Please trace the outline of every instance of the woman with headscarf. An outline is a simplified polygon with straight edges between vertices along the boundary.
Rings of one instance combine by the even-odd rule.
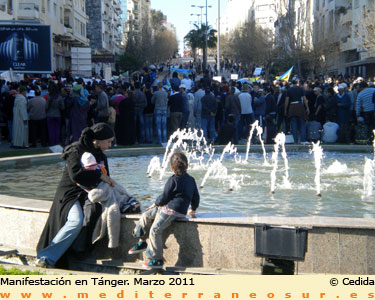
[[[81,231],[87,232],[86,236],[80,236],[80,239],[85,239],[84,244],[91,240],[89,229],[95,225],[97,219],[100,215],[101,209],[100,205],[91,203],[88,199],[88,193],[79,186],[89,187],[90,189],[94,188],[102,181],[107,183],[112,186],[115,184],[109,176],[109,172],[107,159],[104,153],[110,147],[114,137],[113,131],[106,123],[98,123],[89,128],[85,128],[82,133],[80,140],[66,147],[63,152],[62,157],[66,162],[62,178],[56,192],[49,216],[38,243],[37,248],[38,266],[45,267],[60,265],[63,263],[61,258],[71,246]],[[107,175],[99,170],[88,170],[83,168],[81,164],[81,158],[84,152],[89,152],[95,157],[96,161],[106,169]]]
[[[70,114],[71,122],[71,129],[72,131],[71,142],[75,142],[79,140],[82,130],[88,126],[87,121],[88,112],[90,108],[90,103],[88,99],[88,92],[82,85],[78,83],[74,87],[71,94],[72,100],[72,105]]]
[[[62,112],[65,110],[63,97],[60,94],[60,90],[57,84],[51,82],[49,86],[49,93],[46,100],[46,112],[47,122],[48,134],[49,142],[50,146],[59,145],[60,143],[61,120]]]
[[[117,131],[118,135],[116,135],[118,145],[131,145],[135,144],[136,138],[136,130],[134,122],[135,107],[134,103],[135,99],[134,92],[130,90],[127,93],[127,98],[123,99],[119,105],[119,113],[118,128],[121,128]]]

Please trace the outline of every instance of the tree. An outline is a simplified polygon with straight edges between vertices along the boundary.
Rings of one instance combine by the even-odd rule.
[[[217,43],[216,30],[212,29],[210,25],[201,24],[201,26],[194,24],[195,29],[190,30],[188,34],[184,38],[188,45],[192,50],[194,59],[195,61],[195,55],[196,49],[203,49],[203,55],[204,59],[203,64],[203,68],[205,69],[207,65],[206,56],[207,51],[206,46],[206,37],[207,39],[207,48],[215,48]]]
[[[225,36],[221,39],[222,43],[223,55],[225,58],[233,60],[240,63],[244,66],[261,65],[265,68],[267,73],[272,62],[275,56],[274,52],[272,35],[269,31],[258,26],[253,22],[247,22],[241,27],[235,29],[231,36]]]
[[[354,31],[355,36],[354,37],[354,41],[361,47],[363,52],[372,52],[372,55],[375,51],[375,26],[374,22],[375,18],[375,4],[373,1],[369,1],[369,6],[366,11],[362,11],[362,15],[358,16],[361,21],[357,26]]]
[[[139,30],[130,32],[127,37],[127,44],[124,53],[117,58],[117,61],[121,69],[133,71],[140,69],[142,66],[150,64],[157,64],[165,61],[172,56],[178,49],[177,38],[175,32],[169,31],[163,24],[167,17],[160,11],[152,10],[151,13],[151,18],[144,18],[142,25]]]

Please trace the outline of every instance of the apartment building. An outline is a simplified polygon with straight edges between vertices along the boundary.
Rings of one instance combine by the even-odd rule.
[[[371,45],[366,45],[365,40],[375,38],[366,30],[366,26],[373,23],[373,18],[375,15],[375,5],[373,0],[315,0],[314,7],[314,44],[333,42],[337,43],[338,47],[335,53],[328,59],[326,59],[328,66],[328,71],[333,73],[369,77],[375,76],[375,48]]]
[[[0,0],[0,18],[2,21],[13,20],[20,22],[25,22],[32,21],[51,26],[53,54],[52,65],[54,70],[59,70],[70,69],[71,59],[70,51],[71,47],[84,47],[89,45],[86,29],[88,21],[88,17],[86,13],[85,0]]]
[[[105,1],[99,0],[86,0],[86,9],[90,21],[87,28],[88,36],[90,40],[90,45],[93,54],[112,54],[119,53],[121,47],[121,43],[123,40],[121,26],[123,26],[122,19],[121,0],[109,0]]]
[[[125,29],[126,34],[132,33],[136,33],[140,32],[143,25],[144,24],[150,23],[151,13],[151,5],[150,0],[127,0],[127,18],[126,22]]]
[[[291,0],[287,1],[283,0],[275,0],[275,6],[277,13],[277,17],[274,23],[275,31],[275,47],[282,49],[283,53],[287,53],[289,55],[293,55],[292,51],[297,48],[308,51],[313,49],[313,27],[314,17],[313,0]]]
[[[271,30],[274,34],[274,24],[277,18],[276,5],[277,0],[252,0],[248,1],[236,0],[228,0],[227,6],[226,10],[221,18],[221,31],[224,35],[244,25],[246,22],[253,21],[258,25],[265,29]]]

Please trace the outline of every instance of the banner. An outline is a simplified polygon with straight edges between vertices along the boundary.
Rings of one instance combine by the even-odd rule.
[[[174,71],[178,73],[179,78],[182,79],[184,74],[190,74],[191,72],[191,70],[189,69],[182,69],[174,68],[170,68],[170,69],[173,73]]]
[[[5,24],[0,24],[0,72],[9,70],[11,67],[15,72],[28,73],[52,73],[52,51],[51,30],[49,25],[41,25],[27,24],[23,25]]]
[[[236,299],[256,299],[265,300],[272,299],[276,300],[285,299],[299,300],[304,299],[325,299],[329,300],[336,299],[348,300],[353,299],[375,299],[375,291],[374,284],[375,276],[359,275],[320,275],[286,276],[234,275],[216,276],[168,275],[160,276],[104,275],[106,274],[97,274],[83,276],[62,274],[40,276],[36,275],[0,276],[0,299],[20,300],[25,299],[35,300],[48,299],[85,299],[89,300],[106,299],[146,300],[151,299],[160,300],[164,299],[181,300],[210,300],[221,299],[225,300]]]
[[[253,74],[254,77],[260,76],[262,72],[262,68],[256,68]]]
[[[112,54],[92,54],[91,57],[93,63],[115,63],[115,56]]]

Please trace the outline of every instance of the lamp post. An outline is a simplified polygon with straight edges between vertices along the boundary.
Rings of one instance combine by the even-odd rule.
[[[199,14],[189,14],[192,16],[197,16],[198,17],[197,24],[202,23],[200,22],[199,21],[199,17],[200,15],[202,19],[202,16]]]
[[[218,0],[218,22],[217,26],[218,30],[217,37],[217,70],[218,74],[216,75],[220,75],[220,0]]]
[[[207,0],[206,1],[206,6],[205,4],[206,10],[206,22],[205,39],[205,49],[203,61],[203,66],[204,72],[207,68],[207,64],[208,48],[207,42],[208,44],[208,13],[207,8],[208,8],[207,4]]]
[[[201,26],[202,24],[202,14],[203,16],[202,10],[205,6],[191,5],[191,7],[193,7],[200,8],[201,12],[200,14],[201,16]],[[207,14],[207,11],[206,12]]]

